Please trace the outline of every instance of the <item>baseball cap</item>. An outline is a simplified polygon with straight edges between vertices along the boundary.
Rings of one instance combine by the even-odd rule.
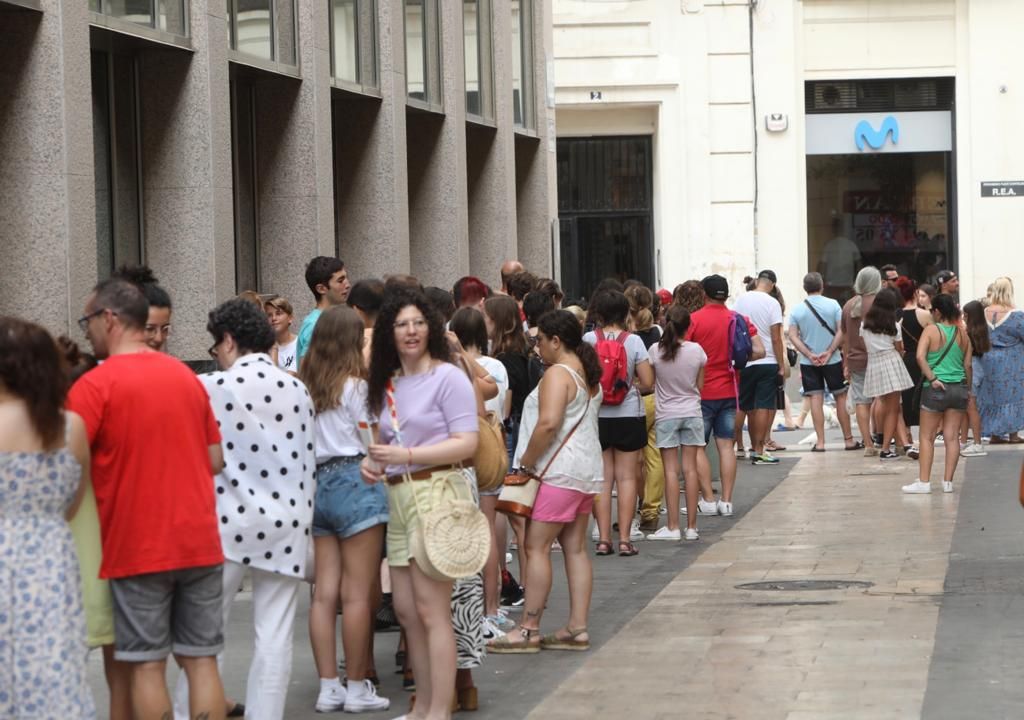
[[[766,279],[773,283],[773,284],[777,284],[777,277],[775,272],[768,269],[766,269],[761,271],[758,275],[758,279]]]
[[[726,300],[728,296],[728,282],[723,276],[715,274],[704,277],[701,283],[703,288],[708,297],[717,300]]]
[[[945,283],[951,280],[957,278],[956,273],[951,270],[946,269],[939,272],[936,277],[936,284],[940,286]]]
[[[662,306],[666,306],[671,304],[673,299],[673,295],[668,289],[662,288],[657,291],[656,293]]]

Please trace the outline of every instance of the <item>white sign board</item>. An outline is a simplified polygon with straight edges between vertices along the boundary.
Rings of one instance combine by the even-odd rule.
[[[811,114],[806,115],[806,154],[811,155],[899,153],[928,152],[947,152],[952,150],[952,134],[951,113],[947,111],[924,111],[920,112]]]

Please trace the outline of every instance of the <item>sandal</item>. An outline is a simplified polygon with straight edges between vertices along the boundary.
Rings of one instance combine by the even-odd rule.
[[[487,643],[487,652],[498,654],[530,654],[537,653],[541,650],[540,629],[530,629],[520,626],[504,636],[495,639]],[[519,639],[512,640],[517,634]]]
[[[618,552],[619,556],[633,556],[638,555],[638,550],[632,542],[620,541],[618,544]]]
[[[811,452],[818,453],[822,453],[826,451],[826,448],[822,447],[820,448],[816,446],[811,447]]]
[[[769,452],[773,452],[784,451],[787,449],[785,446],[781,446],[771,440],[766,442],[764,446],[764,450]]]
[[[853,436],[843,438],[846,444],[844,449],[848,451],[863,450],[865,446],[861,441],[854,440]],[[853,441],[853,445],[847,444],[851,441]]]
[[[610,541],[601,540],[596,545],[595,555],[600,556],[608,556],[613,554],[612,546]]]
[[[541,639],[541,649],[547,650],[584,651],[590,649],[590,639],[582,640],[577,639],[579,635],[587,634],[587,629],[586,627],[574,630],[565,627],[564,631],[568,634],[567,638],[559,637],[558,634],[561,630],[549,635],[545,636]]]

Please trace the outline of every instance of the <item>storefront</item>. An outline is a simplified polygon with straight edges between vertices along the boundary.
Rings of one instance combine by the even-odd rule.
[[[890,264],[919,283],[932,282],[939,270],[957,267],[954,125],[954,82],[952,78],[921,78],[901,80],[821,81],[805,83],[808,265],[824,274],[827,295],[843,300],[851,296],[854,277],[861,266]]]

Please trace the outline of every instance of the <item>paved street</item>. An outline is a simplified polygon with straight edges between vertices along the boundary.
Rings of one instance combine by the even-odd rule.
[[[790,448],[776,467],[741,466],[734,518],[700,518],[701,541],[692,544],[643,544],[637,558],[595,558],[595,590],[590,626],[594,646],[590,652],[491,657],[476,674],[483,718],[1019,718],[1024,707],[1024,514],[1016,503],[1021,452],[1013,447],[991,448],[989,456],[961,462],[954,495],[902,496],[898,487],[916,477],[916,462],[885,463],[842,451],[839,443],[822,456],[797,443],[807,432],[778,434]],[[306,600],[296,621],[295,662],[287,718],[318,718],[312,709],[318,687],[306,631]],[[224,674],[229,692],[241,698],[249,656],[251,605],[242,593],[229,630]],[[397,633],[377,634],[376,663],[393,710],[369,718],[401,715],[409,698],[392,672]],[[746,583],[829,580],[855,584],[844,589],[747,589]],[[563,620],[567,602],[560,570],[543,625],[552,630]],[[91,679],[102,711],[104,696],[98,657],[91,658]]]

